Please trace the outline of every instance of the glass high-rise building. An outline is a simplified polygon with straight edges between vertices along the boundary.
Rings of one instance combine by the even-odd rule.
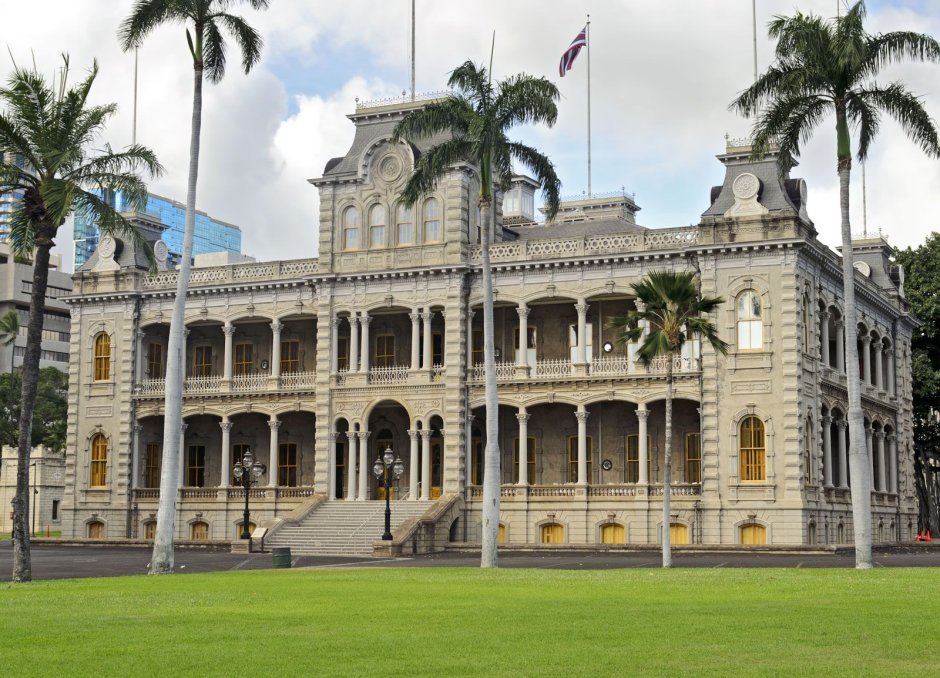
[[[241,232],[239,227],[210,217],[204,212],[197,210],[196,215],[193,248],[193,255],[225,251],[241,253]],[[170,255],[169,260],[174,266],[179,262],[185,225],[185,204],[154,194],[148,194],[145,213],[156,218],[167,227],[161,238],[167,245]],[[74,269],[78,270],[90,257],[98,245],[100,234],[98,226],[89,215],[76,212],[74,219]],[[108,200],[119,212],[128,209],[123,195],[119,192],[107,195]]]
[[[8,240],[10,232],[12,213],[16,202],[22,198],[23,192],[20,190],[0,194],[0,242],[4,242]],[[25,164],[22,156],[18,154],[11,159],[18,167],[24,167]],[[11,156],[8,152],[0,151],[0,162],[8,162]]]

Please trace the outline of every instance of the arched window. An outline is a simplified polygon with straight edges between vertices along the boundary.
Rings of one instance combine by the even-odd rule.
[[[198,521],[191,524],[191,540],[196,541],[207,541],[209,538],[209,524],[203,521]]]
[[[94,381],[106,381],[110,379],[111,345],[110,337],[105,333],[101,333],[95,338],[94,345]]]
[[[91,445],[90,487],[102,487],[106,486],[107,480],[108,445],[105,436],[99,433],[92,438]]]
[[[564,526],[557,523],[552,523],[541,526],[540,531],[540,543],[545,544],[564,544]]]
[[[808,296],[804,295],[803,297],[802,312],[803,347],[803,352],[809,352],[810,346],[810,306]]]
[[[506,526],[501,523],[498,526],[498,544],[506,544]]]
[[[424,202],[423,209],[424,235],[424,242],[429,243],[442,241],[442,232],[439,203],[436,198],[429,198]]]
[[[343,228],[343,250],[355,250],[360,248],[360,227],[359,214],[356,207],[350,206],[345,209],[342,220]]]
[[[766,457],[764,424],[757,416],[747,416],[740,422],[739,433],[740,477],[742,482],[758,482],[766,480],[766,468],[765,461]]]
[[[377,204],[372,206],[369,213],[370,243],[370,247],[375,248],[386,247],[386,214],[384,206]]]
[[[737,296],[736,307],[736,318],[737,350],[759,350],[763,348],[761,311],[761,304],[759,295],[754,290],[746,290]]]
[[[243,521],[241,521],[236,524],[236,529],[235,533],[237,539],[240,539],[243,532]],[[253,534],[256,528],[256,523],[249,521],[248,524],[248,529],[249,535]],[[208,526],[205,528],[208,529]],[[208,536],[205,538],[208,539]]]
[[[740,530],[741,544],[748,545],[761,545],[766,544],[766,529],[764,526],[755,524],[741,526]]]
[[[601,529],[601,544],[625,544],[625,531],[623,525],[613,524],[606,524]]]
[[[807,485],[813,482],[813,443],[813,425],[811,417],[807,417],[804,435],[804,452],[805,474]]]
[[[414,222],[412,209],[404,204],[400,204],[397,209],[397,246],[410,245],[414,244]]]
[[[92,521],[87,524],[87,535],[89,539],[105,539],[105,528],[104,523],[97,521]]]
[[[670,523],[670,541],[671,545],[687,545],[689,542],[689,533],[688,526],[680,523]]]
[[[152,541],[155,539],[156,525],[156,521],[149,521],[144,524],[144,539],[148,541]]]

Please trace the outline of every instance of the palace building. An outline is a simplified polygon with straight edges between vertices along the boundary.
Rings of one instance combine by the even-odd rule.
[[[652,269],[694,270],[703,294],[726,300],[712,320],[731,347],[726,357],[692,340],[676,363],[670,533],[674,544],[835,544],[852,542],[841,259],[819,240],[807,208],[806,183],[779,173],[773,157],[751,162],[747,142],[727,141],[724,184],[713,188],[698,225],[652,230],[637,224],[634,197],[621,193],[565,201],[554,221],[536,221],[533,181],[519,176],[497,204],[492,246],[501,472],[500,541],[510,545],[657,544],[662,524],[665,361],[644,366],[635,359],[636,345],[621,345],[607,322],[637,307],[631,286]],[[232,466],[249,448],[267,469],[250,493],[252,522],[268,527],[268,543],[291,545],[297,553],[369,552],[383,531],[384,492],[372,471],[374,460],[390,447],[406,470],[392,490],[395,547],[409,552],[480,541],[484,431],[479,183],[472,166],[457,166],[411,210],[398,201],[412,165],[428,144],[391,142],[395,122],[421,102],[397,101],[357,105],[353,146],[310,182],[320,195],[318,257],[193,269],[187,305],[181,470],[177,502],[179,540],[236,540],[241,524],[245,490],[233,484]],[[63,534],[91,538],[147,538],[153,535],[160,486],[166,346],[177,273],[164,268],[153,276],[131,244],[105,240],[73,279],[69,416]],[[916,326],[904,297],[903,276],[883,238],[855,241],[857,304],[866,434],[873,473],[873,532],[876,543],[908,540],[916,528],[912,456],[910,338]],[[146,215],[133,216],[149,239],[157,240],[160,228]]]

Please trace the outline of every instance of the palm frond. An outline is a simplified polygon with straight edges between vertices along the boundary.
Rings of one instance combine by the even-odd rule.
[[[859,92],[851,91],[846,95],[846,110],[849,120],[859,131],[858,159],[861,163],[867,159],[869,148],[880,127],[880,114],[876,107],[870,104]]]
[[[909,31],[899,31],[869,36],[866,46],[866,56],[859,68],[860,77],[867,78],[873,77],[884,66],[904,61],[925,62],[940,62],[940,44],[931,36]]]
[[[261,57],[261,52],[263,45],[263,39],[259,32],[252,27],[241,17],[234,15],[223,13],[216,16],[215,20],[225,28],[234,39],[242,54],[242,66],[246,75],[257,64]]]
[[[208,19],[202,26],[202,51],[204,71],[210,82],[217,83],[224,78],[226,63],[226,43],[216,23]]]
[[[774,142],[779,144],[778,162],[786,171],[793,167],[800,155],[802,144],[809,140],[825,114],[834,109],[834,102],[825,95],[806,95],[808,96],[785,97],[775,100],[756,122],[753,131],[753,152],[756,157],[762,157]]]
[[[492,87],[488,79],[488,73],[485,67],[474,64],[471,60],[467,60],[451,72],[448,82],[448,86],[458,90],[479,109],[488,109],[492,93]]]
[[[542,123],[551,128],[556,122],[558,113],[556,103],[561,96],[556,85],[545,78],[537,78],[524,74],[518,74],[501,81],[497,88],[498,92],[494,101],[495,117],[500,128],[505,130],[517,124],[527,124]]]
[[[141,46],[146,38],[158,27],[166,23],[183,23],[189,18],[179,3],[172,0],[138,0],[134,5],[129,16],[122,22],[118,30],[118,39],[122,50],[127,51]]]
[[[416,141],[429,138],[435,135],[449,132],[457,136],[467,136],[472,122],[477,115],[469,101],[460,96],[450,96],[442,100],[433,102],[421,109],[412,112],[405,116],[396,126],[392,135],[394,141]]]
[[[113,237],[128,240],[134,245],[136,250],[145,253],[151,273],[156,271],[156,261],[150,244],[143,237],[134,225],[108,203],[90,191],[78,191],[74,197],[73,202],[74,209],[88,215],[94,223],[96,223],[102,234],[109,235]]]
[[[24,199],[16,202],[10,215],[9,232],[8,237],[14,256],[18,258],[31,259],[35,248],[36,229],[31,218]]]
[[[923,100],[909,91],[902,83],[897,82],[885,87],[877,87],[858,91],[858,99],[868,105],[880,109],[895,119],[903,129],[906,135],[928,155],[932,157],[940,157],[940,143],[935,125],[923,105]]]
[[[553,164],[548,157],[535,149],[522,143],[510,142],[508,147],[513,157],[522,164],[531,170],[536,180],[541,186],[546,205],[546,215],[548,219],[553,219],[559,210],[561,184]]]

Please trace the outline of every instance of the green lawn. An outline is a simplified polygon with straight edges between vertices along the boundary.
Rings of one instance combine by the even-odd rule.
[[[43,582],[0,586],[0,666],[4,675],[133,676],[169,675],[528,676],[696,675],[937,675],[940,608],[933,595],[940,589],[940,570],[915,569],[837,570],[651,570],[581,571],[442,569],[369,569],[365,570],[287,570]]]

